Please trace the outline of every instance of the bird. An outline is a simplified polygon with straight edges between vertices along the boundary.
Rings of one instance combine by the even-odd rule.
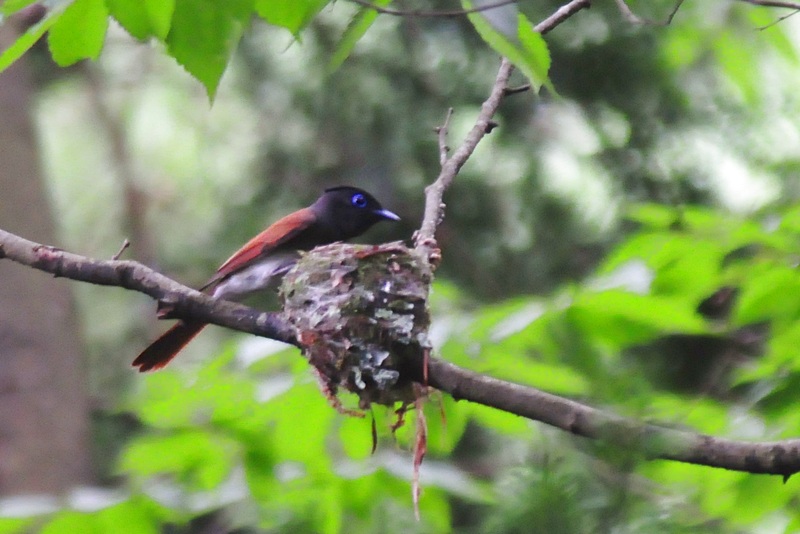
[[[250,240],[221,265],[214,275],[199,290],[215,298],[237,301],[259,291],[278,288],[282,278],[298,260],[301,251],[310,250],[317,246],[346,240],[359,236],[377,223],[384,220],[398,221],[401,217],[384,208],[369,192],[351,186],[339,186],[326,189],[313,204],[289,214],[278,220]],[[142,372],[164,368],[207,324],[199,321],[180,320],[141,352],[131,365]]]

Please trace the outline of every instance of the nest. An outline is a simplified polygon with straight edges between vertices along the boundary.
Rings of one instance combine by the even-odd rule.
[[[428,335],[430,320],[427,301],[432,274],[427,260],[400,242],[381,245],[350,245],[338,243],[317,248],[305,254],[284,278],[280,291],[285,316],[295,329],[305,355],[320,377],[325,393],[336,406],[341,407],[336,393],[342,388],[359,396],[359,407],[364,410],[374,403],[391,406],[398,402],[409,405],[421,396],[419,380],[424,374],[421,368],[430,350]]]

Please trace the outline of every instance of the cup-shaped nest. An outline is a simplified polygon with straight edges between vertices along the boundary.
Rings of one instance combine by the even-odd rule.
[[[418,383],[423,375],[421,367],[429,350],[428,332],[430,321],[427,301],[432,272],[427,260],[400,242],[381,245],[351,245],[338,243],[317,248],[303,255],[285,277],[280,290],[285,315],[293,326],[307,358],[316,369],[332,398],[341,387],[358,395],[360,408],[366,409],[373,403],[392,405],[397,402],[412,403],[419,395]]]

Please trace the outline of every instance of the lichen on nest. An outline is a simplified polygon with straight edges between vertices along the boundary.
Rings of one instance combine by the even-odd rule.
[[[367,409],[373,403],[391,406],[398,402],[409,405],[420,397],[420,386],[412,377],[422,376],[420,370],[411,368],[413,362],[422,362],[429,349],[428,331],[430,322],[427,301],[432,274],[428,262],[400,241],[381,245],[350,245],[340,243],[319,247],[305,254],[285,277],[280,290],[284,314],[294,327],[304,353],[323,381],[323,386],[332,402],[337,402],[336,394],[341,387],[358,395],[360,409]]]

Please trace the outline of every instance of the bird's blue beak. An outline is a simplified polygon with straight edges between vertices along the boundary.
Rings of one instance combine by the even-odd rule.
[[[379,216],[383,218],[398,221],[400,220],[400,217],[394,213],[388,210],[384,209],[379,209],[381,210],[376,210],[374,213]]]

